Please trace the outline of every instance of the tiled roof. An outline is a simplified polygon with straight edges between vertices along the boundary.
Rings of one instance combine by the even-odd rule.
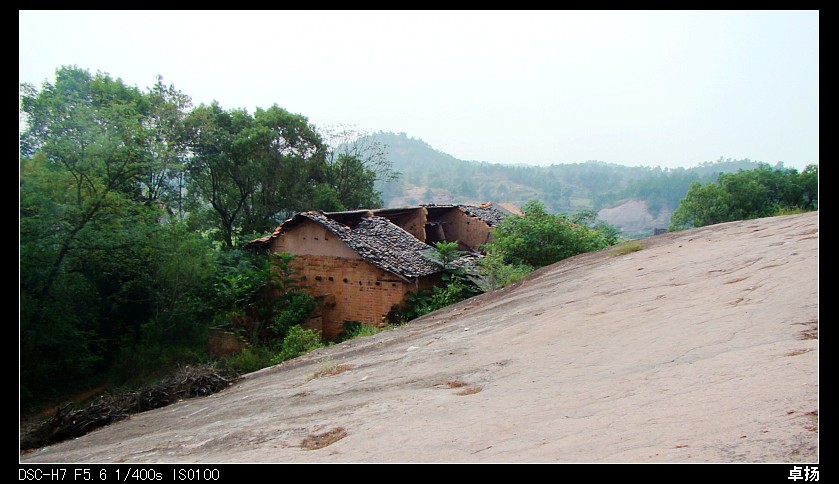
[[[382,217],[366,217],[350,232],[348,237],[342,237],[345,243],[363,258],[372,264],[386,271],[406,277],[413,278],[432,274],[441,271],[442,267],[437,263],[423,256],[424,252],[430,250],[429,246],[421,242],[404,230]]]
[[[362,218],[353,229],[332,219],[319,212],[308,211],[299,213],[284,222],[271,235],[257,239],[247,245],[251,247],[264,247],[273,239],[279,236],[289,228],[307,219],[319,224],[334,234],[363,259],[375,266],[404,278],[415,278],[439,272],[443,269],[439,264],[422,255],[431,248],[385,218],[376,216]]]
[[[349,212],[339,212],[327,214],[314,211],[301,212],[281,224],[272,234],[254,240],[245,245],[246,248],[267,248],[271,240],[280,236],[285,231],[307,219],[319,224],[334,234],[361,257],[375,266],[404,278],[414,278],[432,274],[441,271],[442,267],[433,258],[424,256],[434,249],[418,240],[412,235],[386,218],[373,215],[372,211],[360,210]],[[482,205],[422,205],[430,209],[459,210],[483,221],[491,227],[501,222],[506,215],[489,203]],[[340,222],[350,223],[351,227]]]
[[[483,205],[458,205],[458,208],[466,213],[479,219],[487,223],[488,226],[492,227],[502,222],[506,215],[491,204],[485,204]]]

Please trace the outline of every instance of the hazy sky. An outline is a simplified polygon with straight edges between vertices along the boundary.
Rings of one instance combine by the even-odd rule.
[[[153,84],[158,74],[191,97],[196,105],[216,100],[225,108],[266,108],[274,104],[303,115],[316,125],[353,124],[370,131],[404,132],[458,158],[503,163],[552,164],[596,160],[631,165],[691,166],[721,157],[776,162],[799,168],[819,161],[819,11],[468,11],[159,11],[19,11],[19,81],[39,85],[54,78],[55,68],[66,64],[108,73],[142,89]]]

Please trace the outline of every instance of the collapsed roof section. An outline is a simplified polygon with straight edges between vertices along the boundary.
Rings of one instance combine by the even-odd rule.
[[[342,212],[320,212],[312,211],[300,212],[282,223],[273,233],[249,242],[245,247],[255,249],[268,249],[272,240],[291,230],[295,226],[308,220],[317,223],[335,235],[362,258],[377,267],[405,279],[412,279],[440,272],[442,267],[435,257],[430,244],[434,241],[447,240],[442,226],[450,223],[451,216],[461,213],[484,222],[487,231],[501,222],[506,215],[490,203],[479,205],[437,205],[431,204],[414,207],[346,211]],[[461,239],[461,246],[473,251],[477,250],[483,239],[470,244]],[[426,229],[435,231],[435,233],[426,233]]]
[[[320,212],[300,212],[284,222],[270,235],[257,239],[246,244],[246,248],[267,248],[272,239],[279,237],[295,226],[307,220],[317,223],[335,235],[364,260],[381,269],[407,279],[417,278],[441,271],[442,267],[432,259],[424,255],[431,248],[385,218],[376,216],[365,216],[353,217],[353,227],[339,222]]]

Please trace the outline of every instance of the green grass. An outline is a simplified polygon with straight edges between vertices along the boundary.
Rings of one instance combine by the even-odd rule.
[[[805,213],[808,211],[797,207],[792,208],[778,208],[773,216],[780,216],[798,214]]]
[[[610,255],[614,257],[642,250],[644,248],[642,244],[638,242],[629,242],[619,245],[612,251]]]
[[[393,326],[375,326],[368,324],[355,321],[346,321],[343,326],[343,331],[339,338],[340,342],[362,337],[371,336],[391,328]]]

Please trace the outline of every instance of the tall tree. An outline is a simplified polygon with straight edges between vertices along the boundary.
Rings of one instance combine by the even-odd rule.
[[[246,203],[255,189],[255,175],[251,161],[256,150],[255,145],[249,138],[246,130],[252,125],[252,118],[243,110],[226,111],[215,101],[208,106],[202,104],[191,112],[185,121],[188,143],[191,154],[186,164],[189,176],[189,187],[193,194],[210,205],[213,211],[217,226],[221,231],[223,240],[228,247],[234,247],[234,237],[239,227]]]
[[[315,179],[320,185],[321,194],[331,192],[341,209],[376,208],[383,206],[381,194],[376,185],[381,185],[398,180],[399,174],[393,168],[388,156],[388,147],[376,138],[354,126],[346,125],[338,125],[324,128],[322,132],[326,143],[324,156],[315,173]]]
[[[20,106],[25,125],[20,140],[21,349],[22,392],[24,396],[63,387],[66,382],[91,377],[94,365],[111,355],[118,341],[127,335],[126,325],[140,328],[143,312],[128,308],[136,298],[137,271],[143,272],[148,265],[138,258],[150,230],[156,229],[159,212],[144,202],[143,179],[155,157],[148,149],[148,117],[152,109],[148,97],[143,92],[103,73],[92,74],[75,66],[58,68],[54,83],[45,82],[41,89],[23,85]]]
[[[293,211],[320,208],[311,206],[313,186],[311,181],[313,168],[322,160],[324,153],[324,146],[320,135],[304,116],[291,113],[275,104],[267,109],[257,108],[254,117],[254,126],[252,135],[258,144],[258,151],[255,160],[259,186],[246,207],[246,215],[242,230],[246,233],[262,232],[272,229]]]
[[[162,77],[158,76],[157,81],[148,92],[147,96],[150,106],[149,111],[143,122],[146,138],[144,142],[150,159],[141,179],[142,188],[141,193],[147,204],[160,203],[164,205],[169,213],[181,219],[185,216],[185,179],[184,164],[187,154],[187,146],[184,138],[184,121],[188,111],[191,107],[191,99],[172,85],[164,85]]]
[[[140,197],[140,177],[149,167],[149,155],[144,150],[143,121],[150,105],[137,88],[129,87],[103,73],[92,74],[76,67],[64,67],[57,70],[55,84],[46,83],[41,91],[29,87],[20,102],[27,126],[21,136],[21,154],[26,157],[38,152],[36,163],[48,164],[48,169],[60,170],[69,177],[71,197],[63,201],[62,217],[54,221],[57,248],[49,270],[36,289],[42,295],[49,293],[66,257],[74,247],[80,233],[114,202],[120,199],[120,195],[135,199]]]
[[[279,217],[290,211],[304,209],[311,190],[307,183],[311,164],[321,156],[322,143],[318,134],[303,116],[292,114],[275,105],[266,110],[258,109],[253,117],[242,109],[227,111],[214,102],[211,106],[202,105],[194,109],[187,118],[186,123],[191,154],[187,164],[191,189],[211,206],[225,245],[233,248],[235,236],[240,233],[264,232],[276,226]]]

